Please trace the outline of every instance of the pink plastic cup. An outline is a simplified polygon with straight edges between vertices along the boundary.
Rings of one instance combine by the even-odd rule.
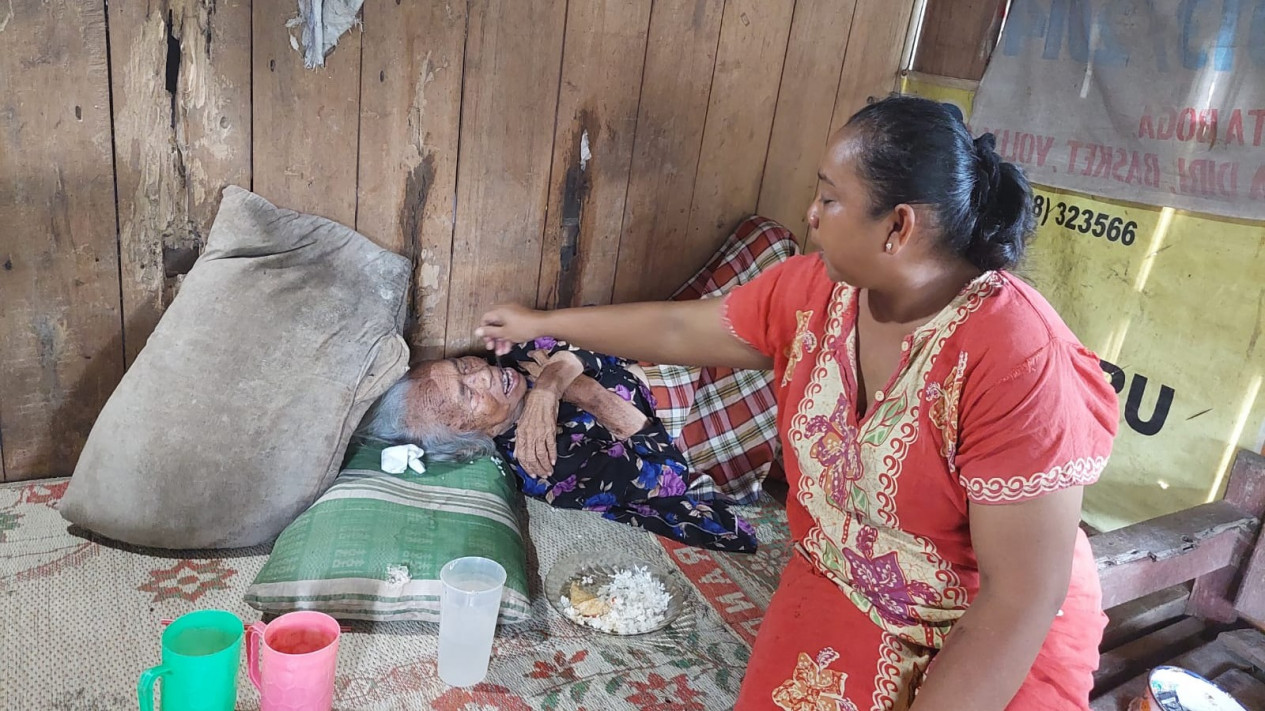
[[[268,624],[256,622],[246,629],[248,671],[251,681],[261,694],[261,711],[329,711],[332,706],[340,627],[337,621],[324,613],[312,611],[286,613]]]

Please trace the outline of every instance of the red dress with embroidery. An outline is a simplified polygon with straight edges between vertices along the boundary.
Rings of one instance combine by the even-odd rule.
[[[908,708],[934,653],[979,590],[979,572],[970,539],[968,506],[1022,502],[1060,489],[1094,483],[1109,456],[1118,418],[1117,400],[1094,355],[1083,348],[1039,293],[1006,272],[988,272],[971,283],[949,306],[903,341],[900,367],[859,420],[856,413],[855,332],[858,290],[829,280],[819,257],[790,259],[726,297],[726,318],[735,335],[774,359],[781,435],[790,490],[786,509],[797,549],[765,616],[739,698],[739,709],[883,710]],[[1086,709],[1105,617],[1093,558],[1084,534],[1078,534],[1069,594],[1012,709]]]

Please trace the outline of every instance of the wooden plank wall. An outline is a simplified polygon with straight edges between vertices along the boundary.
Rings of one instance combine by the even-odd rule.
[[[124,360],[114,176],[112,162],[110,85],[103,5],[64,0],[15,2],[10,12],[0,11],[7,33],[0,36],[0,234],[0,428],[5,480],[65,473],[77,457],[81,441],[124,370]]]
[[[242,0],[13,0],[0,14],[0,469],[5,481],[67,475],[100,408],[147,339],[204,245],[224,185],[247,186],[278,204],[343,221],[415,263],[407,337],[419,358],[457,353],[472,347],[471,329],[484,308],[501,299],[557,307],[666,297],[706,261],[740,219],[757,211],[784,222],[801,237],[819,156],[829,133],[869,99],[893,90],[913,0],[365,0],[362,26],[344,37],[321,70],[305,70],[286,27],[295,3]]]
[[[997,41],[1008,0],[938,0],[927,4],[921,27],[921,33],[912,67],[915,71],[938,76],[977,81],[982,78]]]

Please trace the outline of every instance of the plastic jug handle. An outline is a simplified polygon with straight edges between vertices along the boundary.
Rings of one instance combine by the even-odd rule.
[[[170,674],[171,670],[162,664],[151,668],[143,672],[138,681],[138,700],[141,711],[153,711],[155,686],[159,678]]]
[[[261,647],[263,643],[266,626],[263,622],[257,621],[245,628],[245,638],[247,649],[247,667],[250,680],[257,690],[262,691],[262,683],[260,667]]]

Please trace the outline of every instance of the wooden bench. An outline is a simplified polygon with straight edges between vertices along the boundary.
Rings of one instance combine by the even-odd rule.
[[[1093,711],[1125,711],[1131,701],[1145,693],[1146,673],[1158,665],[1171,664],[1188,669],[1216,682],[1251,711],[1265,711],[1265,614],[1265,539],[1258,534],[1265,516],[1265,457],[1242,450],[1234,461],[1224,499],[1089,537],[1098,565],[1109,622],[1101,648],[1100,668],[1095,675]]]

